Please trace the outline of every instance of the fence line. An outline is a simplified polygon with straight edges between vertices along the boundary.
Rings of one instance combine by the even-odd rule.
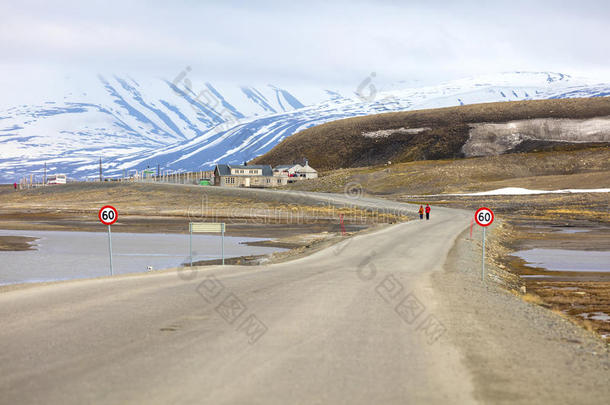
[[[137,171],[133,170],[129,174],[124,173],[123,177],[108,177],[103,180],[106,181],[133,182],[167,183],[174,184],[189,184],[198,185],[202,181],[209,181],[213,186],[214,178],[214,171],[208,171],[179,172],[169,171],[163,171],[157,175],[150,171]],[[19,189],[29,189],[47,186],[42,175],[31,174],[22,177],[16,182]],[[100,182],[99,178],[88,178],[83,181],[95,181]]]
[[[197,185],[204,181],[209,181],[212,186],[213,184],[214,171],[177,172],[167,171],[163,171],[157,175],[146,171],[133,173],[134,174],[117,180],[120,181],[147,182],[178,184],[190,184]]]

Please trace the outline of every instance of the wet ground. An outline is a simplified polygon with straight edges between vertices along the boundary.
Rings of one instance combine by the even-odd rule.
[[[27,238],[32,249],[17,251],[0,251],[0,285],[36,282],[42,282],[106,276],[110,271],[107,233],[96,232],[35,231],[0,230],[0,236],[14,239]],[[189,236],[177,234],[145,233],[112,233],[114,275],[148,271],[150,266],[153,270],[175,267],[189,262]],[[283,250],[277,247],[261,246],[251,246],[245,243],[258,241],[262,238],[236,237],[229,236],[225,238],[224,249],[225,257],[233,257],[249,255],[264,255]],[[212,235],[193,235],[193,261],[218,259],[221,255],[221,237]]]
[[[5,235],[0,235],[0,251],[19,251],[30,250],[34,249],[33,242],[38,238],[30,237],[19,236]]]
[[[29,230],[51,230],[101,232],[107,232],[106,227],[99,222],[95,216],[88,213],[39,211],[23,212],[10,212],[4,210],[0,215],[0,229]],[[226,222],[226,236],[242,236],[258,238],[280,238],[310,233],[333,232],[341,232],[342,228],[338,220],[334,221],[324,221],[305,223],[269,223],[264,219],[247,220],[242,218],[215,218],[214,221]],[[186,217],[176,216],[158,216],[120,215],[119,221],[112,226],[112,231],[116,233],[126,232],[131,233],[187,233],[190,220]],[[356,232],[367,228],[369,224],[360,224],[344,223],[345,232]],[[211,221],[206,218],[198,218],[193,221]]]
[[[547,249],[535,248],[515,252],[514,255],[524,260],[527,267],[538,268],[542,268],[549,272],[610,272],[610,252],[560,249]]]
[[[603,337],[610,340],[610,226],[584,222],[552,222],[542,223],[535,226],[516,221],[513,225],[511,235],[505,238],[505,242],[513,252],[506,259],[510,268],[524,280],[528,292],[538,295],[546,306],[570,317],[588,329],[597,332]]]
[[[543,278],[555,281],[563,280],[582,281],[610,281],[610,226],[590,223],[580,223],[577,227],[568,222],[563,224],[551,223],[544,223],[533,225],[517,221],[511,221],[514,227],[514,240],[506,242],[511,246],[512,263],[516,265],[517,272],[520,276],[530,279]]]

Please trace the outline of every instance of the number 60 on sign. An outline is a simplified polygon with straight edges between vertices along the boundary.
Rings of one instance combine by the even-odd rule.
[[[113,275],[112,249],[111,227],[118,219],[118,212],[113,206],[107,205],[101,208],[98,213],[98,218],[103,224],[108,226],[108,245],[109,249],[110,269],[110,275]]]
[[[482,238],[482,263],[481,280],[484,281],[485,277],[485,233],[486,227],[492,224],[494,220],[494,214],[492,210],[486,207],[480,207],[475,213],[475,220],[477,224],[483,227]]]
[[[102,207],[99,211],[98,215],[98,219],[105,225],[110,225],[114,224],[117,220],[118,218],[118,214],[117,210],[113,207],[109,205]]]
[[[475,220],[477,224],[483,227],[486,227],[492,224],[494,220],[494,214],[492,210],[488,208],[484,207],[478,209],[475,213]]]

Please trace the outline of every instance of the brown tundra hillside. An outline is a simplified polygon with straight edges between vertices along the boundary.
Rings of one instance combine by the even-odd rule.
[[[566,99],[489,103],[437,109],[388,113],[338,120],[304,130],[287,138],[266,154],[254,159],[251,163],[275,165],[308,159],[311,166],[319,170],[377,165],[390,161],[395,162],[496,155],[504,153],[570,149],[610,144],[610,97]]]

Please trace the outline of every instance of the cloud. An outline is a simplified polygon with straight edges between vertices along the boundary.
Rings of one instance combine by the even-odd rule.
[[[298,82],[322,86],[356,84],[373,70],[387,80],[418,79],[430,82],[462,76],[518,69],[550,70],[604,75],[608,73],[609,28],[610,7],[606,1],[543,1],[531,2],[513,1],[405,2],[383,1],[311,1],[299,3],[279,1],[252,2],[146,1],[27,1],[1,6],[0,47],[5,65],[35,68],[97,73],[113,71],[169,77],[188,65],[193,67],[193,72],[208,80],[222,80],[242,83],[255,82]]]

